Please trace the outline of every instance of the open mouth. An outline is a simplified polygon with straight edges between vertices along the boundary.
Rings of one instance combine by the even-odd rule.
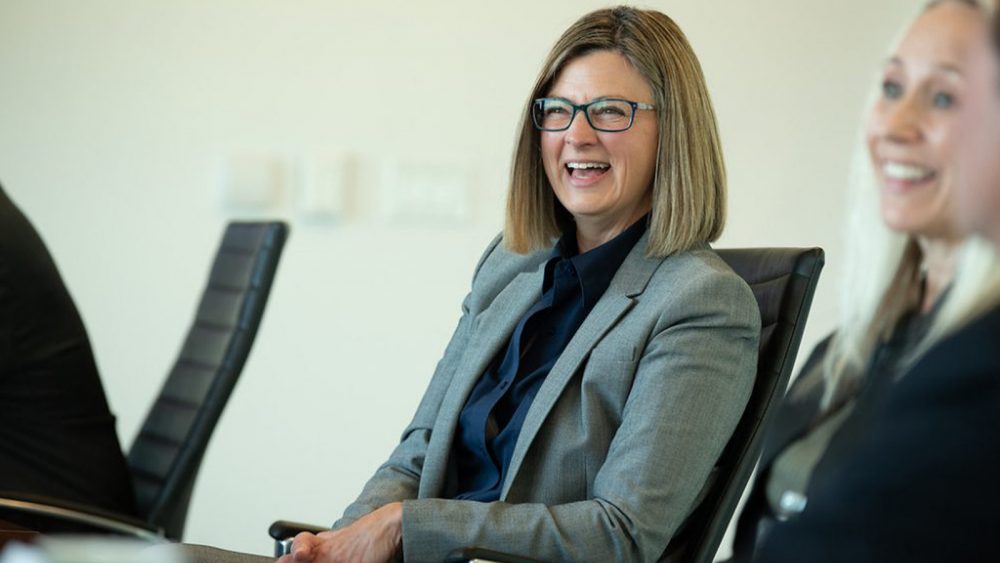
[[[611,168],[610,164],[606,162],[592,161],[570,161],[565,166],[570,177],[577,179],[595,179],[600,177],[607,173]]]
[[[881,169],[883,175],[886,180],[893,183],[914,184],[925,182],[933,178],[936,174],[934,170],[921,166],[913,164],[892,161],[888,161],[882,164]]]

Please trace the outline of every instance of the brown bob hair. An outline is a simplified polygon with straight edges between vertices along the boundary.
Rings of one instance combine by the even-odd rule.
[[[534,128],[530,113],[534,99],[546,96],[563,68],[571,60],[594,51],[607,50],[618,52],[645,78],[652,92],[658,123],[658,141],[656,165],[652,187],[652,210],[647,256],[663,257],[687,250],[698,244],[716,240],[722,232],[726,216],[726,175],[716,119],[700,64],[684,34],[672,19],[660,12],[621,6],[595,11],[582,17],[563,33],[550,52],[526,102],[514,151],[507,205],[504,237],[506,246],[514,252],[525,253],[550,246],[553,239],[571,227],[573,218],[555,197],[541,162],[540,133]]]

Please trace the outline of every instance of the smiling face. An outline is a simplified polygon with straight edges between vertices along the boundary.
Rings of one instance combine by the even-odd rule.
[[[996,166],[1000,151],[988,160],[982,156],[984,142],[997,151],[1000,132],[995,116],[998,111],[987,106],[996,104],[996,69],[989,47],[985,18],[979,11],[955,2],[945,2],[927,11],[915,21],[884,69],[881,94],[872,111],[867,132],[868,149],[881,187],[881,211],[884,222],[892,229],[921,237],[949,239],[963,235],[956,221],[956,195],[980,180],[984,165]]]
[[[594,131],[582,113],[578,113],[567,130],[556,132],[541,131],[541,153],[544,169],[557,199],[570,213],[576,222],[581,253],[612,238],[651,210],[652,183],[655,170],[658,138],[656,112],[649,110],[636,110],[632,128],[619,132]],[[564,66],[546,97],[564,98],[575,104],[587,103],[600,98],[613,98],[652,104],[652,95],[646,81],[621,54],[611,51],[595,51],[574,59]]]

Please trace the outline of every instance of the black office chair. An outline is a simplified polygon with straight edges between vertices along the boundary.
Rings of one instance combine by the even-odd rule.
[[[750,285],[760,309],[762,328],[759,346],[758,373],[750,400],[735,431],[717,464],[710,492],[690,517],[673,541],[684,552],[681,560],[695,563],[712,563],[744,489],[760,456],[764,433],[772,416],[772,406],[782,399],[788,384],[821,271],[824,265],[824,251],[819,248],[758,248],[754,249],[722,249],[717,251],[730,267]]]
[[[283,246],[288,234],[288,226],[281,222],[263,223],[232,223],[227,226],[200,303],[179,355],[128,454],[128,463],[133,482],[140,520],[74,503],[32,495],[4,495],[0,500],[0,519],[7,515],[14,519],[25,516],[42,532],[59,531],[118,534],[153,540],[181,538],[193,487],[208,442],[244,366],[261,320]]]
[[[763,433],[771,416],[771,405],[784,394],[794,363],[824,260],[823,250],[819,248],[761,248],[757,249],[725,249],[716,251],[750,286],[760,309],[762,323],[757,376],[750,400],[734,433],[713,471],[708,493],[672,541],[668,550],[673,560],[695,563],[711,563],[760,453]],[[469,561],[515,563],[538,563],[535,559],[472,547],[453,551],[448,561],[461,562]],[[300,531],[316,532],[326,528],[284,521],[273,523],[268,533],[276,540],[276,555],[284,554],[290,546],[290,539]]]

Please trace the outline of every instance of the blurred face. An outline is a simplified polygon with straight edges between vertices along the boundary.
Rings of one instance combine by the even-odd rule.
[[[947,1],[924,13],[912,26],[884,68],[881,94],[872,112],[867,132],[868,149],[881,187],[880,199],[883,220],[892,229],[923,237],[950,239],[963,235],[956,219],[957,195],[981,181],[986,169],[995,169],[1000,158],[996,76],[996,64],[990,52],[985,18],[977,10]],[[984,147],[993,152],[993,158],[984,158]]]
[[[983,86],[976,89],[980,99],[975,101],[980,108],[979,127],[971,134],[969,154],[970,170],[965,174],[956,190],[955,218],[958,228],[964,233],[974,233],[986,236],[1000,249],[1000,73],[995,50],[990,53],[980,53],[981,64],[976,80]]]
[[[580,234],[606,242],[651,210],[651,187],[655,168],[658,136],[656,110],[637,110],[631,129],[618,132],[594,131],[583,112],[578,112],[568,130],[556,132],[541,131],[541,155],[546,174],[558,200],[574,217]],[[618,52],[598,51],[577,58],[565,65],[546,97],[564,98],[575,104],[587,103],[600,98],[614,98],[651,104],[653,100],[649,87],[643,77]]]

